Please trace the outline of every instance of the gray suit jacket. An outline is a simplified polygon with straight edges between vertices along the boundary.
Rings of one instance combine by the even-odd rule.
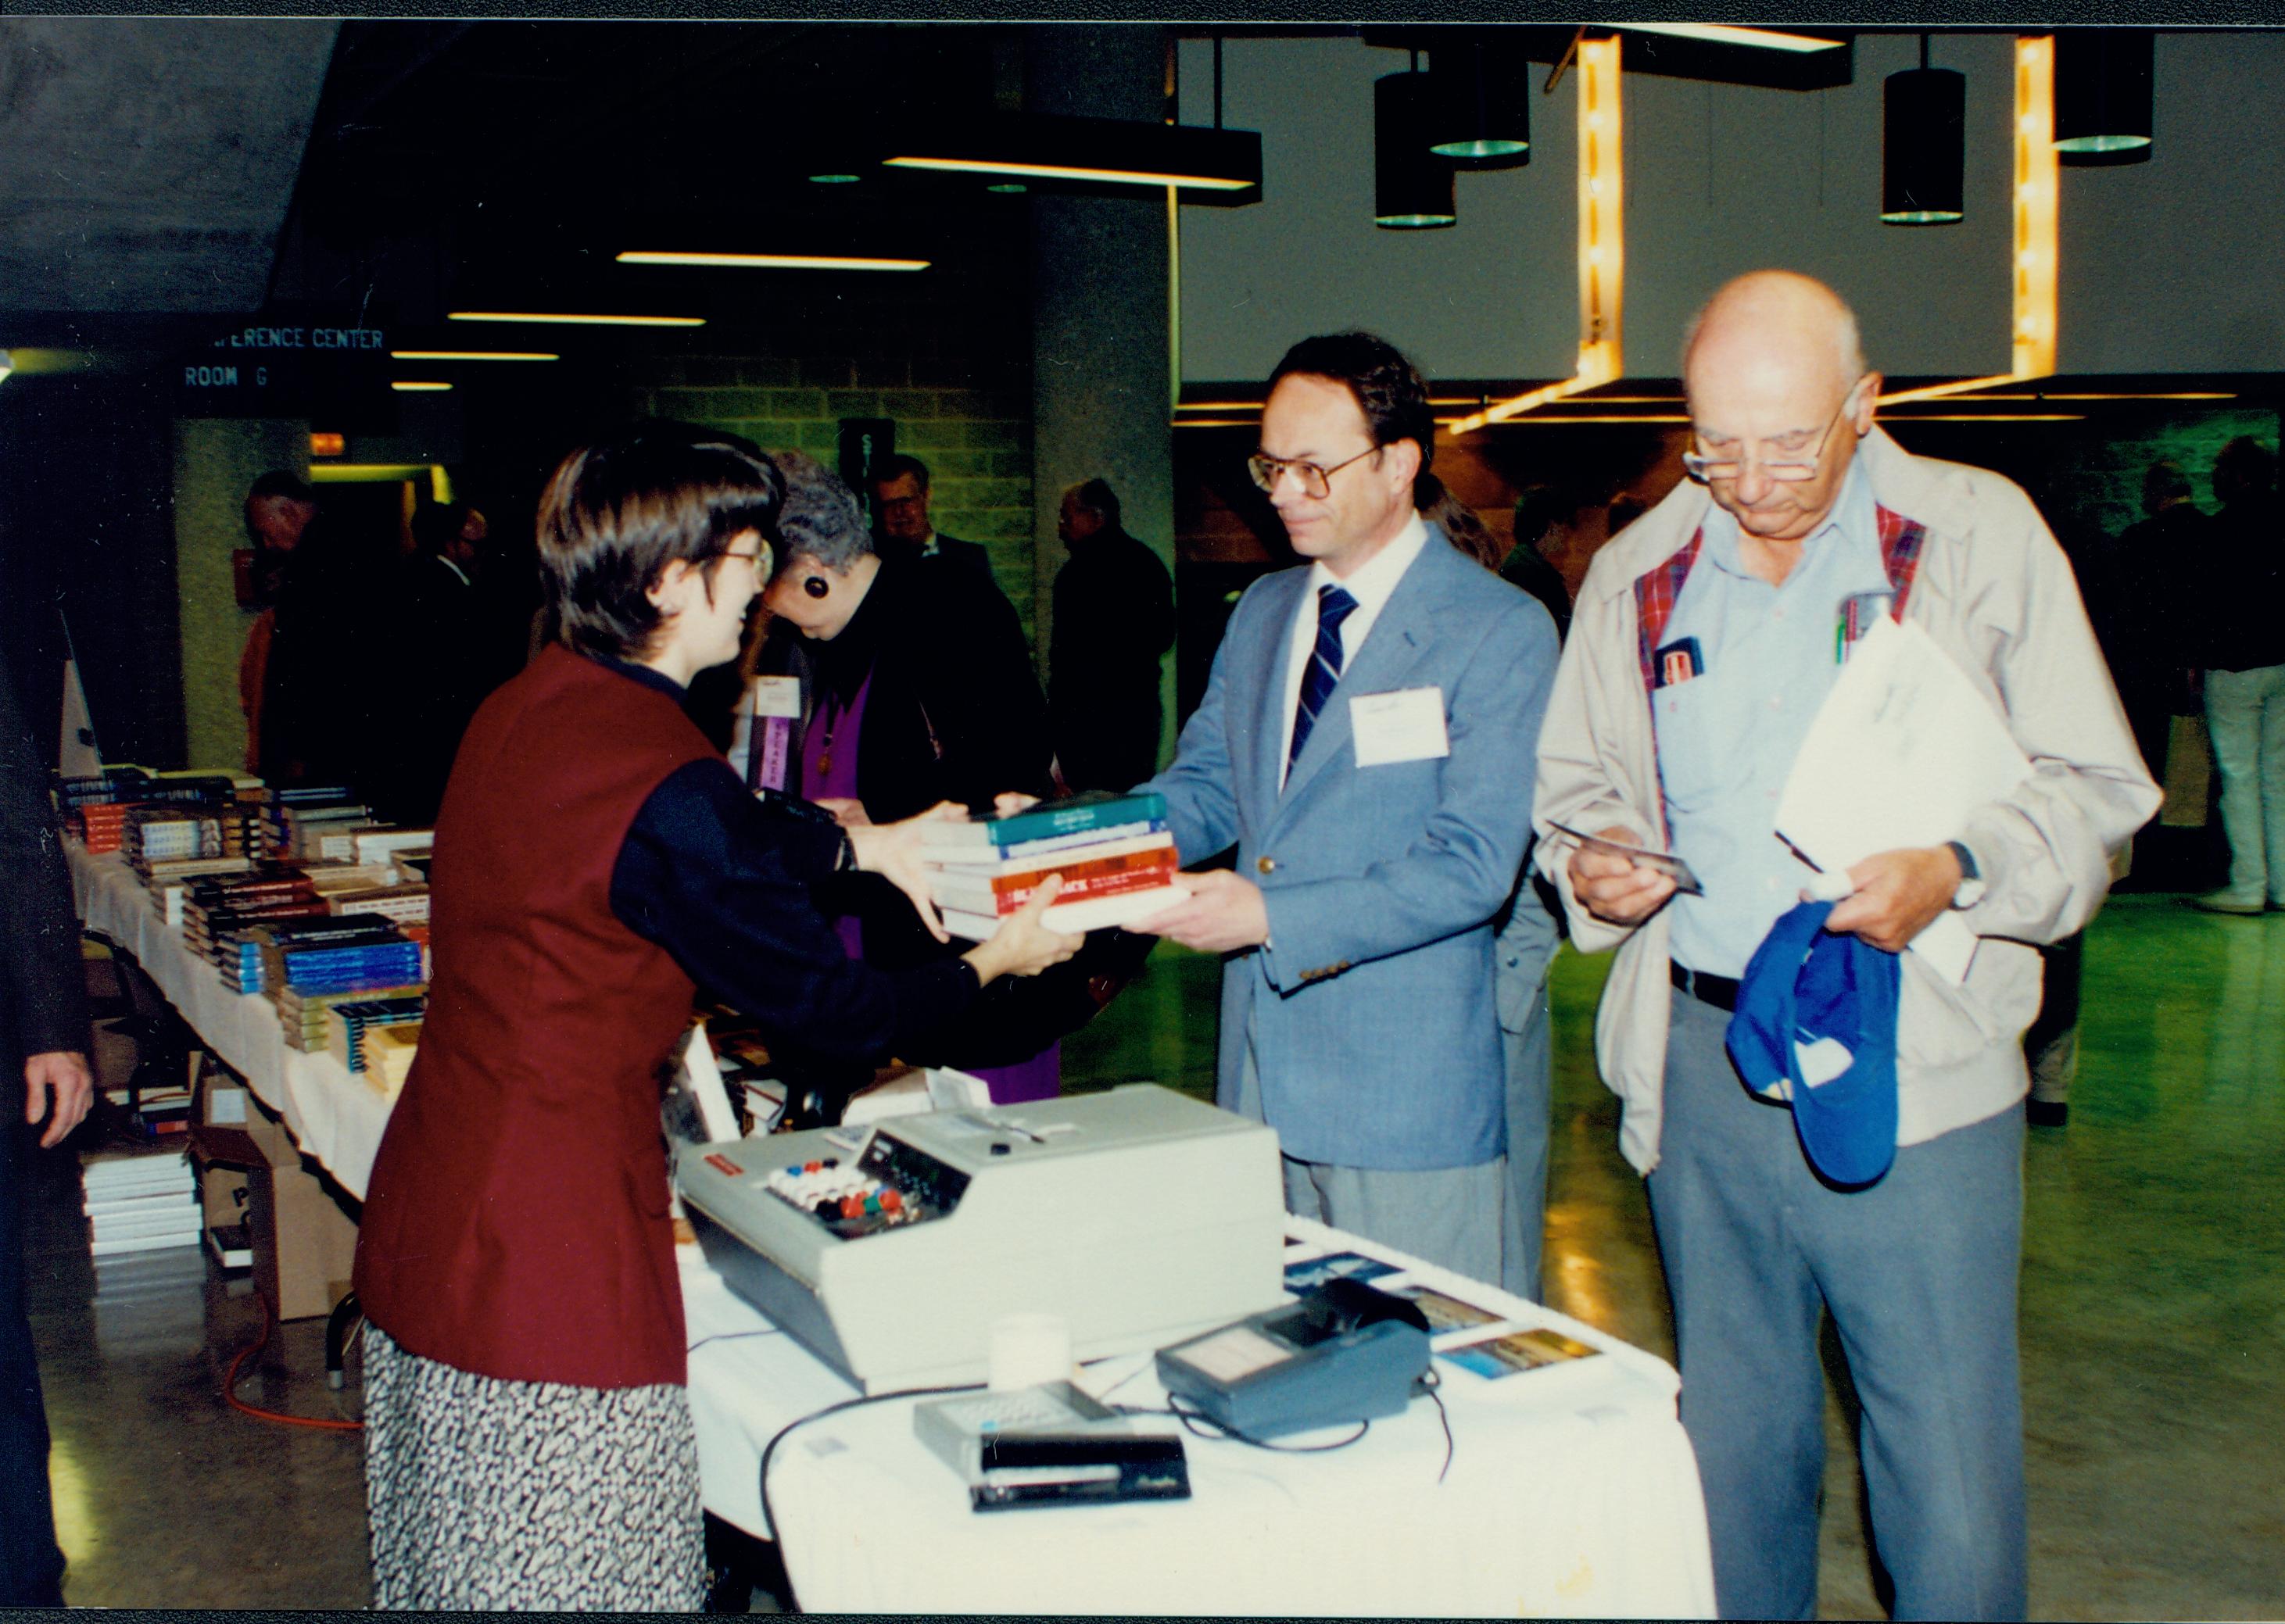
[[[1167,796],[1171,824],[1186,863],[1237,844],[1238,873],[1264,891],[1270,942],[1225,964],[1218,1074],[1221,1102],[1233,1103],[1251,1028],[1265,1113],[1289,1156],[1362,1169],[1424,1169],[1478,1165],[1504,1149],[1502,1060],[1494,1000],[1493,922],[1513,890],[1528,833],[1535,747],[1556,663],[1556,632],[1543,607],[1454,550],[1432,525],[1427,545],[1403,577],[1326,704],[1281,791],[1287,655],[1309,570],[1297,567],[1258,580],[1235,608],[1200,706],[1183,730],[1174,763],[1146,786]],[[1349,700],[1425,686],[1440,692],[1450,744],[1448,756],[1359,768]]]

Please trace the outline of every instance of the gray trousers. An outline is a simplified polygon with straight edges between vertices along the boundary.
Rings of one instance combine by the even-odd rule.
[[[1728,1015],[1676,991],[1665,1076],[1661,1158],[1647,1181],[1651,1208],[1675,1314],[1682,1384],[1680,1415],[1697,1456],[1708,1509],[1718,1612],[1725,1618],[1807,1619],[1814,1614],[1824,1462],[1824,1374],[1818,1353],[1820,1312],[1831,1313],[1862,1405],[1860,1444],[1875,1546],[1896,1586],[1896,1619],[2022,1619],[2026,1610],[2027,1536],[2016,1330],[2024,1118],[2020,1103],[1991,1118],[1900,1149],[1888,1173],[1867,1189],[1842,1193],[1818,1180],[1799,1146],[1789,1110],[1746,1091],[1723,1047]]]
[[[1548,988],[1543,978],[1532,998],[1531,1013],[1522,1031],[1502,1030],[1506,1091],[1506,1187],[1504,1203],[1500,1286],[1532,1301],[1542,1301],[1542,1264],[1551,1111],[1551,1021]]]
[[[1404,1251],[1480,1282],[1496,1283],[1501,1276],[1504,1157],[1467,1166],[1423,1170],[1367,1169],[1311,1162],[1283,1157],[1285,1205],[1290,1212]],[[1235,1109],[1240,1114],[1265,1121],[1250,1032]]]

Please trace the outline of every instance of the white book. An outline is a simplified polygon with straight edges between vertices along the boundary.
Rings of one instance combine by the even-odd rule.
[[[185,1247],[194,1247],[200,1243],[200,1229],[194,1222],[186,1231],[179,1235],[153,1236],[107,1241],[98,1240],[91,1243],[91,1255],[98,1258],[136,1252]]]
[[[933,852],[923,846],[923,861],[927,867],[950,876],[995,878],[1009,875],[1052,871],[1058,863],[1089,861],[1158,850],[1173,850],[1174,842],[1171,831],[1158,831],[1100,841],[1057,842],[1056,850],[1004,858],[979,858],[972,847],[957,855]]]

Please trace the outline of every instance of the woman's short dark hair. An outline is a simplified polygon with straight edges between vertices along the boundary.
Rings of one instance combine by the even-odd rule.
[[[1442,495],[1442,486],[1428,471],[1433,457],[1434,423],[1425,381],[1416,367],[1392,343],[1370,333],[1355,330],[1304,339],[1289,349],[1269,379],[1270,390],[1289,375],[1319,376],[1345,386],[1355,398],[1377,447],[1412,439],[1420,450],[1419,471],[1415,482],[1415,506],[1425,511]]]
[[[810,559],[839,575],[846,572],[858,558],[876,552],[860,502],[843,480],[812,457],[798,451],[781,451],[771,454],[784,482],[783,504],[778,521],[783,544],[778,548],[777,572],[781,574],[799,558]]]
[[[750,441],[720,431],[678,422],[644,422],[569,454],[552,475],[538,506],[537,552],[557,639],[584,654],[636,660],[648,653],[663,617],[647,595],[673,561],[699,567],[711,592],[713,571],[733,540],[750,530],[776,549],[785,484],[776,467]]]

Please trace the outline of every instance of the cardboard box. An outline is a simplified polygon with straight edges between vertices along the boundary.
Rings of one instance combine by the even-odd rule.
[[[250,1235],[255,1284],[281,1322],[326,1315],[349,1288],[357,1223],[326,1183],[303,1168],[302,1154],[285,1125],[229,1078],[210,1073],[202,1079],[192,1129],[193,1153],[204,1163],[243,1170],[245,1194],[242,1219]],[[242,1221],[235,1210],[227,1222]]]
[[[253,1170],[249,1176],[247,1224],[251,1235],[255,1285],[281,1321],[325,1316],[349,1291],[357,1231],[355,1223],[320,1180],[295,1167],[271,1166]]]

